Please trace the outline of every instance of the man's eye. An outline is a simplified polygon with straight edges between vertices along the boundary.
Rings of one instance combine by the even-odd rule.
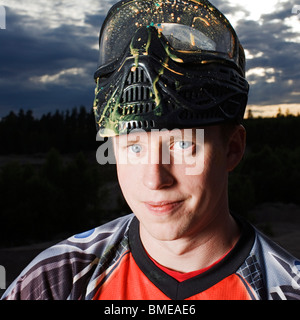
[[[174,143],[174,149],[180,150],[187,149],[192,146],[193,143],[189,141],[178,141]]]
[[[134,153],[140,153],[142,151],[142,147],[138,144],[134,144],[130,146],[129,147],[130,151],[132,151]]]

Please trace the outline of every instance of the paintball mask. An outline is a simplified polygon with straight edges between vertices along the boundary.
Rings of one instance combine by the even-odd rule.
[[[94,76],[96,83],[94,106],[95,118],[100,135],[106,137],[129,133],[135,129],[149,130],[156,129],[193,128],[227,122],[241,123],[247,102],[249,86],[245,78],[245,54],[234,30],[223,14],[206,0],[126,0],[118,3],[111,8],[101,28],[99,43],[100,47],[99,66]]]

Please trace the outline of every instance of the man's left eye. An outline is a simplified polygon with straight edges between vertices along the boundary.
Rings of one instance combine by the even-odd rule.
[[[179,149],[184,150],[182,149],[187,149],[192,146],[193,143],[189,141],[178,141],[174,143],[174,149]]]

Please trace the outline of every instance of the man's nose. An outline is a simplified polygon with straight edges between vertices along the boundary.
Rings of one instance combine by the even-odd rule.
[[[160,163],[148,164],[147,167],[144,172],[143,177],[143,182],[146,187],[151,190],[158,190],[160,189],[167,188],[173,185],[175,181],[175,179],[170,172],[167,167],[169,165],[165,165]]]

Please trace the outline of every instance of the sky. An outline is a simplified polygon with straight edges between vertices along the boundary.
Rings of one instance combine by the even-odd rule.
[[[5,12],[5,29],[0,29],[0,118],[6,116],[11,111],[18,113],[20,109],[26,110],[31,109],[36,117],[49,112],[62,111],[83,105],[88,109],[92,108],[95,87],[93,76],[97,66],[98,56],[98,42],[99,30],[107,12],[117,0],[0,0],[0,15]],[[225,14],[235,29],[246,52],[246,76],[250,86],[248,107],[255,116],[274,116],[280,107],[281,112],[300,113],[300,14],[293,13],[294,6],[300,6],[300,0],[210,0],[214,5]]]

